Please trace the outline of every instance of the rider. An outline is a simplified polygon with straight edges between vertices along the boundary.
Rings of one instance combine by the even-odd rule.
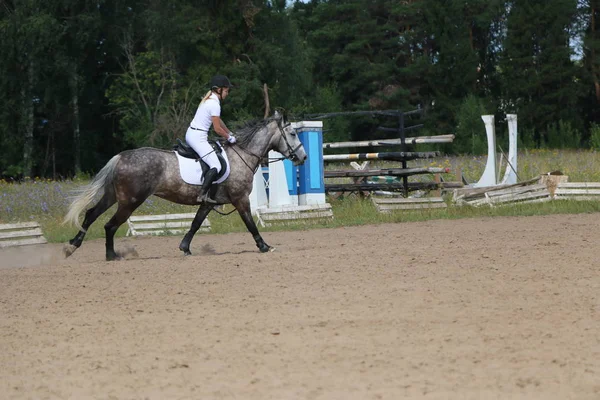
[[[213,183],[221,169],[219,160],[208,140],[208,133],[211,126],[212,125],[216,133],[227,140],[230,144],[234,144],[236,139],[220,117],[221,111],[221,101],[227,97],[232,84],[226,76],[222,75],[216,75],[212,77],[210,84],[210,89],[203,98],[187,131],[185,139],[188,145],[193,148],[200,157],[208,164],[209,168],[204,177],[204,181],[197,201],[202,202],[217,203],[214,199],[210,198],[210,190]]]

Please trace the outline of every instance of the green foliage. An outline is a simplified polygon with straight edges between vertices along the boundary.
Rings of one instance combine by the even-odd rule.
[[[544,147],[572,148],[597,142],[594,125],[600,122],[600,35],[594,22],[600,18],[599,8],[594,2],[522,0],[439,0],[399,1],[328,0],[298,1],[228,0],[197,2],[189,0],[129,0],[122,2],[100,0],[6,1],[0,9],[0,156],[0,174],[18,177],[22,175],[71,176],[76,172],[74,149],[80,146],[82,170],[97,171],[109,157],[127,148],[148,145],[167,147],[184,133],[213,73],[228,74],[236,86],[222,107],[225,122],[262,118],[265,112],[264,85],[268,86],[271,109],[282,108],[297,116],[318,112],[394,109],[407,111],[419,107],[427,111],[424,121],[428,134],[457,133],[455,145],[430,147],[459,153],[484,151],[485,134],[480,121],[480,107],[500,117],[508,112],[519,114],[519,143],[529,149]],[[341,118],[325,121],[326,141],[382,137],[375,128],[392,122],[374,118]],[[582,58],[571,57],[581,42]]]
[[[572,50],[569,44],[568,33],[577,16],[577,3],[571,0],[559,0],[551,2],[533,2],[526,0],[513,1],[507,19],[507,34],[504,51],[500,62],[503,78],[503,96],[505,100],[505,111],[516,112],[520,115],[519,122],[522,128],[535,130],[535,140],[538,145],[556,143],[558,137],[548,138],[556,133],[555,122],[561,120],[575,128],[570,133],[576,133],[581,125],[581,116],[577,114],[578,93],[582,92],[576,79],[577,73],[576,66],[571,59]],[[558,143],[566,141],[573,143],[577,138],[559,138]]]
[[[335,85],[329,85],[324,87],[317,87],[313,95],[306,99],[312,103],[305,104],[304,111],[310,113],[317,113],[329,110],[329,111],[342,110],[342,97],[340,92]],[[349,135],[350,129],[350,121],[345,117],[335,117],[324,120],[324,142],[329,142],[346,141],[352,139]]]
[[[164,58],[164,55],[153,51],[141,52],[134,55],[129,47],[126,51],[128,58],[128,64],[123,74],[118,77],[107,91],[106,95],[121,117],[120,122],[126,142],[135,146],[143,146],[150,145],[159,146],[172,142],[172,137],[169,137],[168,132],[159,132],[153,131],[158,121],[168,110],[169,103],[165,104],[164,100],[175,95],[175,88],[178,81],[178,77],[172,63]]]
[[[535,130],[531,128],[521,128],[517,136],[518,142],[518,148],[523,150],[528,149],[534,149],[537,147],[535,139]]]
[[[558,123],[554,123],[549,125],[546,131],[547,142],[545,147],[553,149],[579,148],[581,144],[581,133],[572,127],[571,123],[560,120]]]
[[[597,151],[600,150],[600,126],[597,124],[593,124],[591,128],[590,141],[590,148]]]
[[[452,144],[452,148],[455,153],[462,154],[470,153],[471,154],[487,154],[487,137],[485,129],[485,125],[480,117],[487,113],[482,101],[474,95],[469,95],[463,101],[458,111],[457,118],[458,124],[456,130],[456,137]]]

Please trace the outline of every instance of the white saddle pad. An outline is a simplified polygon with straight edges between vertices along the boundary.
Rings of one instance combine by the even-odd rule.
[[[201,164],[192,159],[186,158],[181,156],[175,151],[179,164],[180,174],[181,178],[187,183],[193,185],[201,185],[203,182],[203,177]],[[222,177],[215,181],[215,183],[220,183],[226,180],[229,175],[230,171],[230,167],[228,159],[226,154],[224,150],[221,153],[226,162],[226,168],[225,172]]]

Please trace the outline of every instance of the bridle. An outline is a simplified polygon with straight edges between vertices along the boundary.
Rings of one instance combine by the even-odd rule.
[[[293,162],[299,160],[296,151],[303,145],[300,142],[294,149],[290,144],[285,134],[284,129],[288,126],[292,124],[289,123],[283,127],[281,124],[281,120],[277,120],[277,124],[280,134],[284,141],[287,147],[288,155],[284,155],[284,157],[269,158],[268,163],[279,161],[286,159],[288,159]],[[260,156],[240,146],[231,146],[231,148],[240,158],[249,169],[255,173],[258,169],[260,165],[260,161],[256,168],[251,168],[241,155],[237,152],[236,147],[240,148],[242,150],[246,153],[258,159],[259,161],[264,158],[264,156]]]
[[[302,145],[302,143],[300,143],[294,148],[291,146],[285,134],[284,130],[287,126],[292,125],[289,123],[283,127],[280,125],[281,120],[278,120],[277,123],[281,136],[285,142],[288,152],[289,152],[286,158],[293,162],[298,161],[299,159],[296,153],[296,152]]]

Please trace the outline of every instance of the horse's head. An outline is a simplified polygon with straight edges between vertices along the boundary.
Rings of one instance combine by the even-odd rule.
[[[282,154],[287,158],[292,161],[294,165],[302,165],[307,158],[307,155],[303,146],[295,130],[290,123],[286,121],[283,115],[276,111],[273,118],[272,123],[277,123],[277,132],[273,135],[274,140],[273,145],[275,150]]]

